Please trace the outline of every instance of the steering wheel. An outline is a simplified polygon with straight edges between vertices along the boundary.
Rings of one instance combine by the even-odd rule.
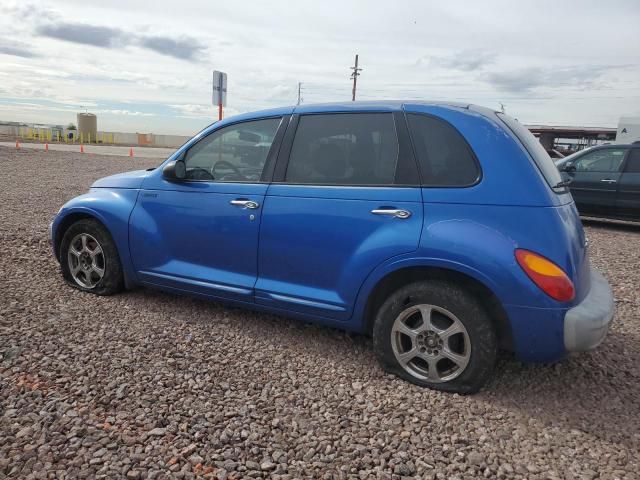
[[[213,167],[213,174],[214,172],[216,178],[220,177],[219,176],[216,170],[220,167],[231,169],[234,173],[235,174],[243,180],[246,180],[246,178],[240,171],[236,166],[229,162],[224,160],[219,160],[221,161],[216,162]]]
[[[214,178],[212,174],[207,169],[200,167],[191,167],[188,171],[187,177],[192,180],[213,180]]]

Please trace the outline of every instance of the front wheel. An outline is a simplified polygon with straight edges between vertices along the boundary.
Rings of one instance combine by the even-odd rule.
[[[394,292],[381,307],[375,320],[373,331],[374,346],[381,365],[388,371],[415,384],[439,390],[460,393],[473,393],[479,390],[491,375],[497,354],[497,341],[493,325],[485,310],[475,297],[453,283],[436,280],[412,283]]]
[[[123,274],[118,252],[111,236],[104,226],[96,220],[90,219],[82,219],[71,225],[64,234],[60,248],[60,260],[63,276],[70,285],[81,290],[101,295],[110,295],[123,289]]]

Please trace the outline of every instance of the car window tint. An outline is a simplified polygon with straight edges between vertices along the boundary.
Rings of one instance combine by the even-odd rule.
[[[292,183],[338,185],[393,185],[398,157],[398,142],[392,113],[359,113],[357,114],[328,114],[304,115],[300,117],[292,147],[285,177],[285,182]]]
[[[184,159],[186,167],[186,178],[192,180],[204,180],[226,182],[259,182],[272,143],[281,120],[279,117],[261,120],[245,122],[222,128],[204,138],[190,148],[187,152]]]
[[[575,161],[574,165],[577,172],[618,172],[627,149],[621,149],[613,148],[611,149],[603,149],[590,152]]]
[[[625,173],[640,173],[640,148],[632,149],[629,155],[625,169]]]
[[[408,114],[407,117],[415,151],[422,173],[422,181],[424,185],[441,187],[468,186],[476,182],[480,175],[480,170],[471,150],[462,136],[454,127],[442,120],[429,116],[417,114]]]

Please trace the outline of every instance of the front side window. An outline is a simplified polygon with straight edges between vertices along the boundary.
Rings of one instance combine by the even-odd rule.
[[[416,155],[421,169],[424,186],[445,187],[462,187],[474,184],[480,176],[480,169],[470,149],[461,134],[452,126],[446,122],[430,116],[417,114],[408,114],[407,119]]]
[[[618,172],[624,158],[626,151],[625,149],[603,149],[588,153],[583,156],[574,163],[577,172]]]
[[[393,116],[388,113],[359,113],[357,114],[326,114],[304,115],[300,117],[292,147],[285,177],[285,181],[289,183],[328,185],[393,185],[398,157],[398,143]]]
[[[282,118],[271,118],[260,120],[245,122],[222,128],[202,139],[188,150],[184,158],[186,169],[186,179],[226,182],[256,182],[260,181],[267,157]]]

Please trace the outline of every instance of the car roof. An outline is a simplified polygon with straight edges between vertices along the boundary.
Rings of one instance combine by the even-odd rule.
[[[628,144],[618,143],[609,143],[605,144],[597,145],[579,151],[580,153],[584,152],[604,149],[619,148],[640,148],[640,143],[632,143]]]
[[[472,110],[480,112],[494,113],[493,110],[462,102],[415,100],[381,100],[377,101],[352,101],[319,103],[295,105],[244,113],[234,117],[235,118],[248,117],[255,118],[295,113],[314,113],[354,111],[399,111],[409,105],[450,107],[460,109]]]
[[[220,122],[215,122],[205,129],[222,126],[237,122],[286,115],[295,113],[304,114],[337,112],[390,111],[401,111],[407,108],[422,106],[430,106],[472,111],[489,118],[495,118],[496,112],[491,109],[467,103],[443,101],[413,100],[381,100],[377,101],[352,101],[310,104],[295,105],[243,113],[226,118]]]

